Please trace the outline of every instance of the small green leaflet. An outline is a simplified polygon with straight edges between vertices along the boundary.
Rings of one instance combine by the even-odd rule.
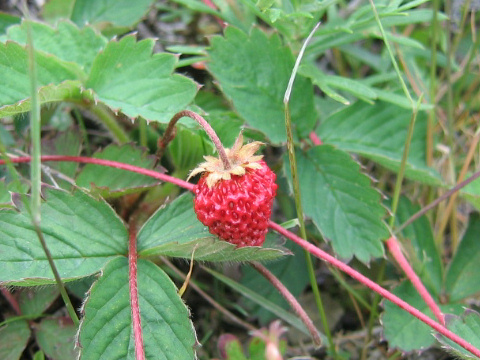
[[[96,200],[78,189],[73,195],[61,190],[48,189],[45,193],[46,201],[42,203],[41,208],[42,219],[41,228],[43,234],[61,277],[66,280],[82,277],[98,272],[110,259],[127,253],[128,235],[123,223],[108,204],[101,200]],[[53,275],[28,213],[23,209],[19,212],[8,210],[0,210],[0,251],[3,255],[0,276],[0,283],[26,286],[40,284],[50,284],[54,283]]]
[[[305,215],[310,217],[325,238],[331,240],[333,248],[340,258],[348,259],[354,256],[364,263],[368,263],[372,258],[381,257],[384,253],[383,240],[390,236],[382,219],[385,214],[385,210],[380,203],[380,193],[372,188],[368,177],[360,172],[360,166],[348,154],[329,145],[315,146],[307,152],[297,151],[296,155],[302,203]],[[289,179],[291,179],[290,166],[286,156],[285,165]]]
[[[193,196],[189,194],[184,194],[165,207],[160,208],[144,225],[138,235],[138,252],[140,257],[149,257],[162,255],[190,259],[193,251],[195,260],[212,261],[252,261],[272,259],[277,258],[285,254],[285,249],[277,248],[244,247],[238,249],[232,244],[219,240],[208,232],[207,228],[197,220],[193,207]]]
[[[156,54],[152,55],[154,40],[148,39],[137,42],[133,35],[127,35],[118,41],[114,40],[108,43],[103,53],[99,54],[94,61],[86,86],[94,91],[94,97],[107,105],[115,111],[120,110],[128,116],[134,118],[141,116],[148,120],[154,120],[167,123],[175,113],[185,108],[194,98],[198,87],[195,82],[183,76],[173,73],[177,59],[174,55],[165,53]]]
[[[79,340],[81,347],[81,358],[91,360],[128,359],[135,359],[135,354],[129,293],[129,273],[128,260],[122,256],[108,263],[98,281],[92,286],[89,296],[84,305],[84,316],[80,327]],[[174,359],[195,359],[194,347],[196,343],[195,331],[189,317],[189,311],[177,293],[177,289],[169,277],[158,267],[149,261],[139,260],[137,266],[138,293],[145,353],[147,359],[169,360]]]
[[[283,98],[294,64],[294,58],[290,49],[283,45],[278,35],[274,34],[269,37],[258,28],[252,28],[250,36],[238,29],[231,26],[225,29],[224,37],[216,36],[211,39],[211,48],[209,55],[208,69],[218,81],[221,88],[228,98],[231,98],[236,109],[251,127],[262,131],[275,145],[286,141],[286,134],[284,124],[285,120]],[[300,137],[306,137],[313,127],[316,121],[316,113],[313,102],[313,87],[310,81],[301,76],[297,76],[290,101],[290,107],[293,126]],[[230,60],[235,57],[235,61]]]

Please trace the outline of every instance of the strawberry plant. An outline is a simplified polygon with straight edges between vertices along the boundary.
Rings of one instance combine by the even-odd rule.
[[[279,359],[299,356],[322,359],[414,358],[419,351],[432,358],[480,358],[478,300],[480,262],[479,175],[479,8],[477,2],[397,1],[340,2],[336,1],[125,1],[52,0],[35,3],[8,2],[0,6],[0,359]]]

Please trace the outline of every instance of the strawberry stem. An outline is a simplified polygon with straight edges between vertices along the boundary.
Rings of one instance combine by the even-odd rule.
[[[174,115],[170,121],[163,137],[159,142],[159,148],[157,154],[157,158],[161,154],[168,144],[174,138],[175,134],[175,128],[177,121],[183,117],[188,117],[196,121],[205,131],[214,144],[222,162],[225,170],[231,169],[231,165],[225,150],[221,142],[213,128],[210,125],[203,117],[196,113],[192,111],[188,110],[183,110]]]
[[[403,270],[425,302],[437,319],[442,325],[445,325],[445,319],[444,315],[428,291],[425,287],[420,279],[414,271],[403,254],[401,250],[400,246],[396,237],[392,236],[386,242],[387,247],[392,255]]]
[[[300,318],[307,328],[311,335],[313,339],[316,346],[320,347],[322,342],[318,331],[312,321],[308,315],[297,300],[279,279],[265,267],[261,264],[257,262],[251,262],[250,265],[269,281],[280,293],[285,299],[291,307]]]
[[[129,225],[129,279],[130,299],[132,316],[132,320],[135,343],[136,360],[145,360],[145,355],[140,313],[138,292],[137,279],[137,245],[136,228],[135,224],[132,220]]]

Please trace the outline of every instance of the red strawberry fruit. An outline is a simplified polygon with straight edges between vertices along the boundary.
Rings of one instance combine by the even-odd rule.
[[[262,159],[262,155],[254,155],[262,144],[258,142],[253,142],[243,146],[243,138],[240,134],[232,149],[225,149],[231,167],[226,170],[223,162],[217,158],[206,156],[204,162],[191,172],[190,177],[200,173],[204,173],[193,189],[195,194],[194,205],[195,211],[199,220],[208,227],[211,233],[226,241],[234,244],[238,247],[249,246],[262,246],[268,229],[268,222],[271,214],[271,210],[277,187],[275,183],[276,176]]]

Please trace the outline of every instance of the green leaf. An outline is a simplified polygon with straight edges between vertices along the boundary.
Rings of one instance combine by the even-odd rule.
[[[80,29],[70,22],[62,21],[57,24],[56,29],[50,26],[42,23],[34,22],[30,22],[31,29],[34,42],[35,50],[40,51],[44,53],[53,55],[59,59],[69,62],[73,62],[81,66],[85,73],[84,79],[89,72],[96,55],[107,45],[107,39],[97,33],[91,27],[87,27]],[[27,41],[27,23],[23,22],[21,25],[10,27],[7,33],[7,39],[25,45]]]
[[[232,100],[237,111],[246,121],[248,125],[263,132],[273,143],[278,144],[286,141],[283,98],[294,64],[294,58],[290,49],[283,45],[278,35],[274,34],[269,37],[257,28],[253,28],[249,36],[240,30],[230,26],[225,29],[224,37],[216,36],[211,39],[210,61],[208,65],[208,69],[218,81],[221,88],[225,95]],[[290,101],[290,107],[293,126],[300,137],[306,137],[313,127],[316,121],[316,114],[313,102],[313,88],[311,82],[301,76],[297,76]]]
[[[360,172],[360,166],[348,154],[329,145],[323,145],[312,148],[306,153],[297,151],[298,178],[300,183],[301,198],[304,212],[306,216],[310,217],[325,238],[331,240],[333,248],[340,258],[348,259],[355,255],[360,261],[367,263],[373,258],[384,256],[384,250],[382,240],[389,236],[387,229],[382,220],[386,210],[380,205],[380,193],[371,187],[371,180],[365,175]],[[286,158],[285,165],[289,179],[291,179],[290,166]]]
[[[305,262],[305,258],[303,250],[291,242],[286,242],[285,247],[292,251],[293,256],[287,256],[277,261],[268,264],[267,267],[289,290],[297,299],[302,291],[306,288],[309,283],[309,276]],[[242,277],[240,283],[246,287],[286,310],[290,310],[290,306],[274,286],[260,274],[250,266],[242,266]],[[275,319],[274,315],[270,312],[265,310],[262,305],[249,302],[245,305],[249,308],[249,313],[260,318],[261,323],[265,324]],[[266,236],[273,236],[273,234],[269,234]]]
[[[152,0],[138,0],[133,2],[128,0],[98,0],[94,1],[86,0],[76,0],[72,11],[71,20],[79,26],[84,26],[87,24],[95,24],[110,23],[119,26],[131,27],[140,21],[150,8],[154,1]]]
[[[175,113],[185,108],[194,98],[197,88],[195,82],[183,76],[176,74],[172,74],[177,60],[174,55],[165,53],[151,55],[155,40],[148,39],[137,42],[133,35],[128,35],[117,41],[112,41],[108,43],[104,51],[98,55],[94,61],[86,87],[94,91],[96,99],[103,102],[114,110],[120,110],[128,116],[134,118],[141,116],[148,120],[154,120],[164,122],[168,122]]]
[[[311,64],[304,64],[299,67],[299,74],[300,74],[311,79],[312,82],[319,87],[321,91],[323,91],[326,95],[334,100],[339,102],[345,105],[349,105],[350,101],[344,97],[333,90],[327,83],[325,79],[325,75],[315,66]]]
[[[476,348],[480,348],[480,315],[478,312],[468,309],[466,309],[464,314],[461,317],[447,314],[446,319],[446,325],[448,329],[458,335]],[[463,359],[479,359],[462,347],[437,332],[436,337],[447,351],[451,353],[456,357]]]
[[[404,351],[423,350],[434,344],[435,339],[432,335],[432,328],[400,308],[389,301],[384,301],[384,311],[381,320],[383,327],[385,339],[389,342],[389,349],[398,348]],[[395,288],[392,292],[406,302],[420,311],[433,319],[433,315],[424,301],[410,282],[405,281]],[[463,310],[462,306],[458,304],[451,304],[447,305],[440,305],[440,309],[445,313],[461,314]]]
[[[403,238],[402,245],[408,252],[408,258],[415,271],[430,292],[438,296],[440,295],[442,288],[442,264],[440,255],[436,246],[431,226],[426,216],[424,215],[401,231],[401,235]],[[397,225],[399,225],[407,220],[421,208],[417,205],[413,205],[407,197],[401,197],[397,208],[396,219]]]
[[[5,44],[0,42],[0,77],[2,80],[2,86],[0,90],[0,117],[15,114],[8,108],[13,105],[18,106],[30,97],[30,84],[28,66],[28,58],[25,48],[14,42],[8,42]],[[45,98],[45,91],[49,94],[52,90],[52,86],[58,85],[66,80],[74,80],[78,78],[82,72],[78,66],[72,63],[67,63],[53,57],[36,52],[37,80],[39,86],[40,96],[40,103],[51,102]],[[30,107],[21,109],[24,111],[28,111]],[[47,90],[43,89],[47,86]]]
[[[449,295],[451,301],[457,301],[466,297],[480,292],[480,278],[478,275],[480,272],[480,262],[478,261],[480,254],[480,242],[477,240],[480,233],[480,215],[477,213],[472,213],[470,217],[469,225],[448,268],[446,276],[446,290]]]
[[[81,84],[79,81],[67,80],[57,84],[51,84],[38,88],[38,98],[40,105],[41,105],[68,100],[78,100],[82,98],[81,91]],[[20,100],[9,105],[0,106],[0,118],[3,117],[11,116],[30,111],[31,107],[30,97],[23,100]],[[24,91],[25,96],[30,96]],[[19,87],[20,84],[16,84],[15,87]],[[26,83],[21,85],[26,87]],[[0,98],[3,96],[0,92]],[[7,102],[12,100],[3,100]]]
[[[15,320],[17,321],[12,321],[0,328],[0,358],[3,360],[19,360],[29,340],[30,336],[30,329],[27,321],[23,320]]]
[[[50,286],[46,287],[37,287],[27,288],[21,289],[20,295],[18,300],[22,315],[30,316],[34,316],[38,317],[42,315],[45,310],[49,308],[59,295],[58,287],[54,286]]]
[[[81,324],[79,338],[82,358],[92,360],[100,359],[104,360],[115,359],[135,359],[135,354],[129,293],[129,273],[128,262],[126,258],[118,258],[108,263],[103,272],[103,276],[92,286],[89,296],[84,305],[84,317]],[[177,289],[170,279],[162,270],[152,263],[144,260],[139,260],[137,277],[139,302],[145,353],[147,359],[195,359],[194,347],[196,342],[193,326],[189,318],[189,312],[182,300],[177,293]]]
[[[35,334],[38,345],[49,359],[53,360],[78,359],[79,348],[75,346],[75,344],[77,329],[73,324],[69,318],[60,318],[51,318],[43,319],[40,323],[35,325]]]
[[[0,35],[5,33],[8,27],[17,24],[21,22],[21,18],[20,17],[9,14],[8,13],[0,12]]]
[[[47,201],[42,203],[41,210],[42,217],[41,229],[60,275],[66,281],[96,273],[112,258],[127,253],[128,235],[122,222],[110,207],[103,201],[97,200],[78,190],[72,195],[60,190],[48,189],[45,193]],[[0,210],[0,253],[2,253],[2,271],[0,275],[0,283],[25,286],[40,284],[50,284],[54,283],[53,275],[27,211],[16,212],[9,210]]]
[[[193,196],[189,194],[184,194],[165,207],[159,209],[142,227],[138,235],[138,250],[139,256],[148,257],[163,255],[173,257],[178,257],[190,259],[193,251],[195,260],[210,261],[250,261],[271,259],[279,257],[286,253],[279,248],[244,247],[238,248],[227,242],[219,240],[208,232],[207,228],[197,219],[193,207]]]
[[[125,170],[91,164],[87,164],[77,177],[76,182],[78,186],[93,190],[99,193],[104,197],[119,196],[131,192],[136,189],[158,184],[158,180],[148,176],[135,173]],[[146,155],[142,150],[131,145],[125,145],[121,146],[115,145],[110,145],[93,156],[94,158],[111,160],[133,165],[147,169],[151,169],[154,167],[155,159]]]
[[[407,131],[411,118],[410,112],[384,102],[378,102],[372,106],[359,101],[352,105],[344,108],[334,113],[322,121],[317,132],[324,143],[336,145],[343,150],[359,154],[380,164],[393,171],[399,171]],[[432,169],[426,166],[425,159],[426,117],[422,114],[418,114],[408,157],[405,176],[410,179],[437,185],[441,184],[440,176]]]

